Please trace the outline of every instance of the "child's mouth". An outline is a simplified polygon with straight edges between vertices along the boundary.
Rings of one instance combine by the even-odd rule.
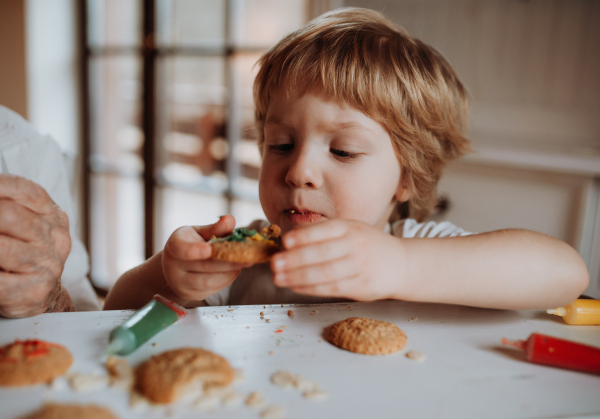
[[[322,214],[317,213],[309,211],[301,212],[294,209],[286,210],[285,209],[285,213],[292,222],[297,224],[306,223],[312,223],[319,220],[323,217]]]

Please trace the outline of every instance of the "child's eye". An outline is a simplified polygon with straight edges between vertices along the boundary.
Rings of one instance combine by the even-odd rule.
[[[268,150],[281,153],[285,152],[290,151],[294,148],[294,145],[292,144],[279,144],[275,145],[270,145]]]
[[[359,153],[354,153],[342,150],[331,148],[330,151],[333,154],[339,157],[346,159],[351,159],[356,158],[360,156]]]

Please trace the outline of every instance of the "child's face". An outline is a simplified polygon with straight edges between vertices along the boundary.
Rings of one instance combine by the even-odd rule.
[[[401,186],[401,169],[387,131],[383,126],[358,110],[340,102],[329,101],[318,95],[307,93],[300,96],[289,96],[281,93],[274,96],[268,108],[264,129],[263,160],[260,175],[259,190],[262,207],[269,221],[280,226],[285,233],[295,227],[331,219],[358,220],[383,229],[397,200],[403,201],[408,198],[406,190]]]

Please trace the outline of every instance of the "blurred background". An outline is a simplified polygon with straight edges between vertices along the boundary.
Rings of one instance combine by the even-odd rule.
[[[258,199],[257,179],[260,162],[253,125],[252,82],[258,57],[281,38],[326,11],[345,6],[367,7],[381,12],[413,35],[432,45],[448,58],[469,89],[472,117],[469,135],[475,152],[449,166],[438,190],[443,203],[432,219],[447,219],[469,231],[479,232],[514,227],[535,230],[559,238],[576,248],[587,262],[592,280],[587,294],[600,299],[600,24],[600,2],[592,0],[120,0],[0,0],[0,103],[16,111],[61,144],[73,157],[73,193],[79,208],[79,231],[91,254],[91,280],[100,292],[108,290],[121,274],[161,249],[173,230],[182,225],[214,223],[221,214],[232,213],[240,226],[263,216]]]

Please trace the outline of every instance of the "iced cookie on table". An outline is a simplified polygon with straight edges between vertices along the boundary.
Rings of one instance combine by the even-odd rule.
[[[234,371],[228,362],[223,357],[200,348],[183,348],[164,352],[153,357],[135,369],[135,386],[137,391],[154,403],[169,403],[174,402],[191,393],[199,392],[209,386],[225,386],[231,384],[234,378]]]
[[[389,322],[366,318],[356,317],[351,317],[336,323],[325,330],[324,335],[327,340],[336,346],[349,351],[364,354],[377,355],[394,353],[403,349],[407,342],[407,338],[404,332],[394,324]]]
[[[94,405],[77,405],[61,404],[47,403],[42,409],[22,418],[23,419],[68,419],[72,418],[83,419],[118,419],[112,413],[111,411],[103,407]]]
[[[67,349],[60,345],[40,340],[28,340],[22,341],[16,340],[15,342],[0,348],[0,386],[24,386],[50,382],[56,377],[64,374],[69,368],[73,362],[73,358]]]
[[[229,235],[221,238],[213,237],[209,242],[212,248],[212,259],[231,262],[246,263],[264,263],[270,260],[273,254],[281,250],[280,246],[276,242],[281,233],[281,229],[276,225],[263,228],[261,232],[244,228],[237,228]]]

